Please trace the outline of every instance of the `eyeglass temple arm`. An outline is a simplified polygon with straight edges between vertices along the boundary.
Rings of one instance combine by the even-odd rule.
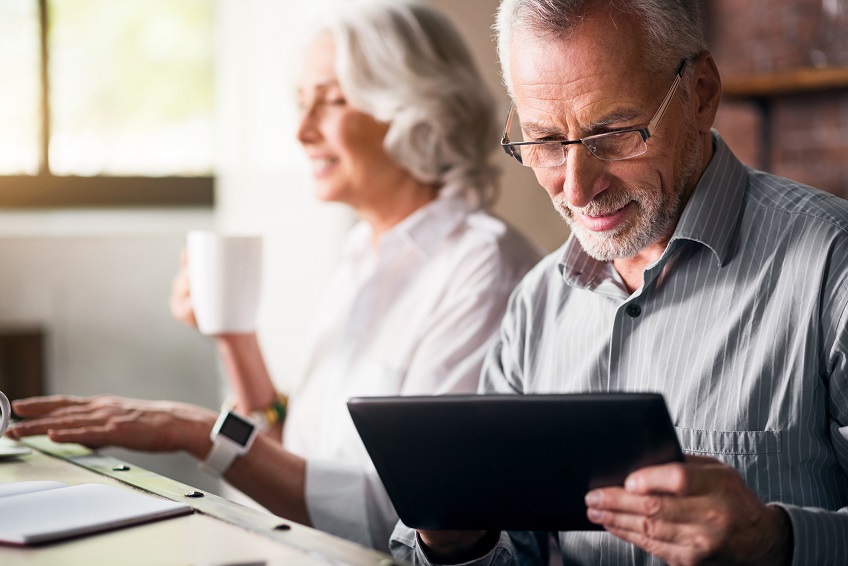
[[[654,117],[648,125],[648,131],[652,134],[665,112],[669,104],[675,93],[684,73],[688,60],[684,58],[681,62],[676,74],[673,84]]]
[[[511,103],[509,112],[505,123],[504,130],[501,142],[502,145],[509,144],[510,142],[509,136],[509,132],[514,115],[514,110],[515,108],[514,103]]]

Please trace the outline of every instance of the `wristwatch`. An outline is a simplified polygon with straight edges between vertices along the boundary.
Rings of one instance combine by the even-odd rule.
[[[231,411],[222,411],[219,416],[210,434],[213,445],[206,459],[202,464],[202,468],[208,473],[217,477],[223,475],[235,459],[248,451],[259,431],[253,423]]]
[[[247,419],[255,425],[260,432],[264,432],[284,422],[287,414],[288,398],[286,394],[277,391],[273,400],[268,406],[250,411],[247,415]],[[230,411],[235,409],[236,405],[236,397],[230,396],[222,403],[221,411]]]

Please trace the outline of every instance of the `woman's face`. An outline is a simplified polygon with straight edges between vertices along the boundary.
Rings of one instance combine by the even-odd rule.
[[[358,210],[368,209],[390,197],[393,185],[406,173],[389,158],[383,147],[383,140],[389,127],[370,116],[349,106],[337,80],[335,69],[335,46],[331,35],[322,35],[307,50],[306,63],[300,77],[298,92],[300,111],[300,121],[297,137],[310,159],[318,198],[324,201],[345,203]]]

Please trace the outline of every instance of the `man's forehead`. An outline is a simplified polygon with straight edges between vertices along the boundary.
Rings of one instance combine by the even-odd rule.
[[[544,81],[549,77],[558,77],[573,80],[609,72],[624,72],[631,74],[642,71],[645,67],[641,49],[635,48],[626,49],[611,46],[606,42],[594,42],[583,36],[573,36],[565,38],[540,38],[530,35],[517,35],[512,38],[510,53],[510,67],[514,80],[532,81],[533,77]]]
[[[623,61],[608,61],[604,58],[587,57],[556,45],[548,44],[547,48],[525,44],[512,52],[512,89],[519,108],[527,102],[544,105],[565,99],[573,100],[572,104],[591,104],[612,94],[628,97],[639,94],[646,87],[646,77],[639,66],[633,68]]]
[[[570,33],[557,37],[536,35],[519,29],[513,34],[509,53],[511,86],[519,112],[527,117],[528,105],[559,113],[559,110],[575,110],[591,106],[595,116],[602,116],[595,111],[606,103],[611,95],[622,101],[638,102],[644,93],[651,88],[642,51],[635,35],[637,26],[624,25],[609,29],[604,18],[594,22],[588,21]]]
[[[580,24],[562,33],[545,32],[539,33],[527,27],[519,26],[513,30],[509,48],[509,64],[513,82],[531,82],[535,76],[551,81],[564,82],[605,72],[635,74],[645,68],[645,40],[642,27],[631,18],[620,12],[596,11],[588,13]],[[553,80],[546,77],[558,77]]]

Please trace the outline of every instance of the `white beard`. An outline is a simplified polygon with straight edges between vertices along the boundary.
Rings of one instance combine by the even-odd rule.
[[[654,186],[633,186],[625,189],[609,190],[602,192],[583,208],[575,208],[568,204],[564,193],[560,193],[553,201],[554,207],[566,221],[587,254],[599,261],[610,261],[634,256],[642,250],[670,233],[676,225],[685,205],[684,196],[695,181],[694,177],[701,162],[703,152],[698,142],[697,130],[690,123],[686,129],[686,138],[682,161],[675,174],[674,192],[667,195]],[[627,220],[612,230],[600,233],[589,230],[575,218],[578,213],[596,216],[612,213],[631,203],[636,207]]]

